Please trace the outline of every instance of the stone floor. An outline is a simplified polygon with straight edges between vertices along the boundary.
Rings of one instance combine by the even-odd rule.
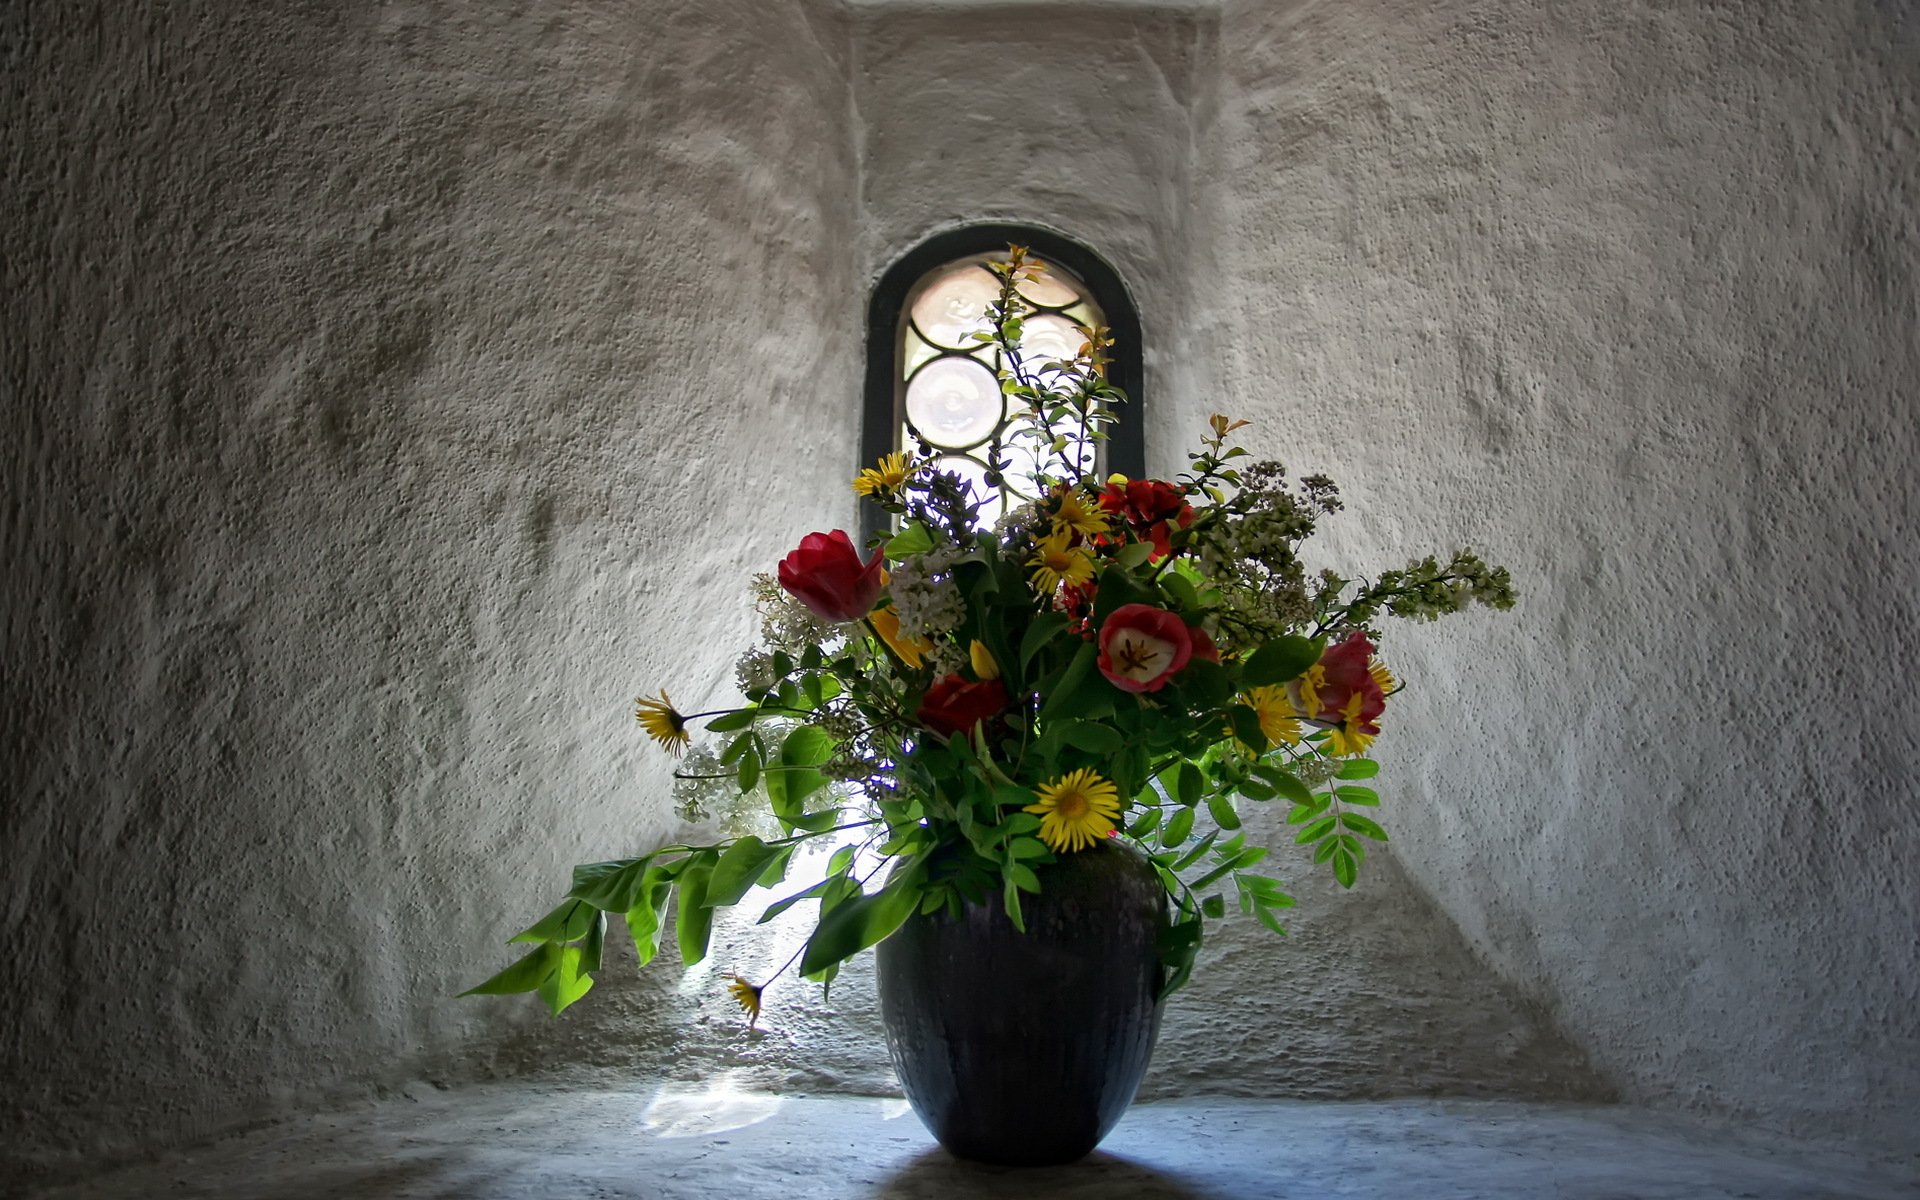
[[[728,1087],[724,1079],[714,1086],[643,1091],[586,1090],[517,1084],[418,1093],[352,1111],[281,1124],[40,1194],[66,1200],[181,1196],[414,1198],[614,1197],[785,1200],[852,1197],[945,1198],[1059,1197],[1091,1200],[1392,1197],[1417,1200],[1573,1197],[1613,1200],[1795,1200],[1920,1198],[1920,1167],[1867,1163],[1838,1153],[1776,1143],[1743,1131],[1624,1108],[1478,1101],[1324,1102],[1188,1100],[1136,1105],[1095,1155],[1070,1167],[1020,1171],[957,1162],[936,1146],[900,1100],[779,1096]]]

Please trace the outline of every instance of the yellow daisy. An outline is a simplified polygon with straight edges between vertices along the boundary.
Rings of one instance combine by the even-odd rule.
[[[1097,506],[1089,506],[1084,496],[1077,491],[1064,489],[1057,493],[1059,504],[1053,515],[1050,533],[1056,537],[1064,532],[1075,533],[1088,538],[1109,533],[1110,525],[1108,515]]]
[[[875,467],[864,469],[856,477],[852,484],[853,489],[859,496],[889,495],[898,490],[912,472],[904,452],[896,452],[881,457]]]
[[[730,980],[727,989],[732,998],[738,1003],[750,1018],[749,1025],[750,1030],[755,1027],[762,1010],[762,994],[765,987],[752,985],[746,978],[736,975],[727,976]]]
[[[677,756],[685,750],[690,743],[690,736],[687,730],[688,719],[674,709],[667,694],[663,689],[658,700],[643,697],[636,700],[636,718],[643,726],[648,736]]]
[[[1369,673],[1384,695],[1392,694],[1399,686],[1397,681],[1390,671],[1378,658],[1374,657],[1369,660]]]
[[[932,643],[925,638],[904,636],[899,618],[891,606],[874,610],[868,614],[867,621],[877,635],[900,659],[907,668],[918,670],[922,664],[925,655],[933,649]]]
[[[1302,735],[1301,726],[1286,689],[1281,686],[1265,686],[1252,689],[1243,694],[1242,701],[1256,713],[1262,732],[1271,744],[1298,745]]]
[[[1119,799],[1116,786],[1091,769],[1082,768],[1037,789],[1038,803],[1026,807],[1024,811],[1042,816],[1039,837],[1055,852],[1077,851],[1094,845],[1115,830],[1114,820],[1119,814]]]
[[[1092,559],[1086,548],[1069,546],[1070,533],[1062,531],[1038,540],[1035,544],[1035,554],[1026,564],[1033,568],[1032,579],[1036,591],[1050,596],[1062,585],[1079,586],[1091,580],[1093,573]]]

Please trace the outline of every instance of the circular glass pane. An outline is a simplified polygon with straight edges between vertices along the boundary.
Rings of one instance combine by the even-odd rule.
[[[913,303],[910,316],[920,332],[933,342],[947,348],[969,348],[976,344],[967,335],[976,332],[988,332],[991,327],[987,317],[988,306],[999,296],[999,281],[991,272],[975,262],[941,271]]]
[[[1046,308],[1059,308],[1072,303],[1081,298],[1082,293],[1070,283],[1058,269],[1049,264],[1045,272],[1039,279],[1023,282],[1017,289],[1020,295],[1036,305]]]
[[[914,374],[906,389],[906,414],[910,423],[930,443],[944,448],[963,449],[987,440],[1004,417],[1002,397],[995,375],[983,364],[972,357],[949,357],[930,362]]]
[[[1020,350],[1025,360],[1035,365],[1045,361],[1071,361],[1086,340],[1072,322],[1059,315],[1045,314],[1029,318],[1023,323]]]

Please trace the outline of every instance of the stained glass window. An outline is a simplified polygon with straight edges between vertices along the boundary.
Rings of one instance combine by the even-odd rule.
[[[863,440],[864,466],[883,453],[904,449],[937,459],[938,467],[972,483],[983,523],[1034,496],[1037,441],[1012,436],[1024,421],[1021,400],[1003,396],[996,374],[1003,361],[1001,348],[974,335],[991,331],[988,307],[999,295],[1001,280],[988,264],[1006,261],[1008,243],[1025,245],[1047,266],[1041,277],[1020,283],[1020,295],[1032,308],[1024,320],[1018,350],[1028,370],[1055,359],[1071,360],[1085,340],[1079,326],[1112,326],[1116,340],[1108,379],[1129,393],[1129,403],[1106,440],[1069,447],[1090,469],[1141,474],[1138,426],[1139,347],[1137,318],[1116,274],[1085,247],[1043,231],[1005,226],[979,226],[936,237],[897,264],[877,288],[870,329],[867,428]],[[998,452],[1008,465],[998,489],[987,482],[989,463]]]

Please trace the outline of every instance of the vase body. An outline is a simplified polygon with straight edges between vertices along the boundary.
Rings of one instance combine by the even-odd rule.
[[[958,918],[944,912],[913,917],[876,948],[879,993],[892,1062],[911,1106],[942,1145],[960,1157],[1004,1165],[1038,1166],[1074,1161],[1089,1153],[1126,1111],[1148,1066],[1160,1023],[1158,935],[1167,922],[1165,889],[1144,856],[1112,840],[1040,868],[1041,893],[1021,895],[1026,932],[1015,929],[998,898],[965,908]]]

